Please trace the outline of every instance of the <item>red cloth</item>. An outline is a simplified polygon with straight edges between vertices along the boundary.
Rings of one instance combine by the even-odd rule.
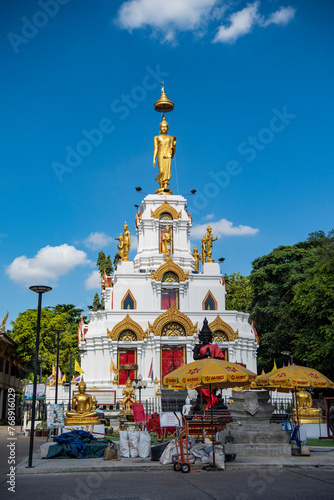
[[[140,423],[145,424],[146,420],[146,418],[144,410],[144,405],[141,403],[133,403],[132,406],[133,413],[134,415],[134,419],[136,423]]]
[[[207,348],[209,348],[210,352],[210,357],[213,358],[213,357],[222,359],[223,361],[225,358],[225,354],[224,354],[216,343],[212,343],[214,344],[207,344],[200,348],[199,353],[199,354],[203,355],[204,354],[207,352]]]

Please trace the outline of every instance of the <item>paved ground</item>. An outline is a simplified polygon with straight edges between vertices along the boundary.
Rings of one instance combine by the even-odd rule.
[[[168,500],[198,500],[221,499],[238,500],[261,499],[270,500],[290,498],[308,500],[319,498],[326,499],[334,499],[334,447],[311,451],[311,457],[290,457],[282,460],[259,457],[255,459],[239,459],[234,463],[227,463],[225,471],[209,472],[199,470],[186,474],[175,472],[168,467],[163,467],[159,463],[141,459],[123,459],[119,462],[106,462],[101,459],[64,460],[41,460],[34,456],[35,469],[25,469],[30,440],[22,436],[16,436],[15,447],[16,456],[15,499],[80,500]],[[13,498],[13,493],[8,490],[7,476],[9,469],[7,443],[13,441],[2,426],[0,430],[0,499]],[[47,440],[44,438],[35,438],[35,451]]]

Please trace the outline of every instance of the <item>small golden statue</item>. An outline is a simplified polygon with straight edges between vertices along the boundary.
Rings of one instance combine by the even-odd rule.
[[[304,389],[301,389],[297,394],[298,413],[299,421],[302,423],[316,423],[322,420],[322,413],[321,408],[312,408],[312,398],[311,394]],[[297,421],[297,413],[296,408],[293,408],[293,419]]]
[[[129,260],[128,256],[131,244],[131,234],[129,230],[128,231],[128,226],[126,222],[125,223],[123,227],[124,231],[120,236],[120,237],[115,239],[120,242],[117,246],[119,253],[121,257],[121,261],[129,261]]]
[[[132,382],[131,379],[127,379],[125,388],[123,390],[121,395],[125,396],[123,400],[119,403],[123,406],[123,411],[130,412],[131,412],[131,406],[133,403],[137,403],[139,402],[135,400],[135,390],[132,386]]]
[[[215,259],[212,259],[212,243],[218,239],[218,235],[216,238],[213,238],[212,231],[212,229],[210,225],[208,225],[206,235],[203,237],[202,242],[202,261],[203,265],[206,261],[209,263],[213,263]]]
[[[165,228],[165,231],[162,237],[162,244],[163,252],[166,256],[166,260],[170,258],[170,254],[172,250],[172,234],[170,233],[170,229],[168,223]]]
[[[192,256],[194,257],[195,261],[194,265],[195,269],[195,271],[197,271],[198,273],[199,267],[199,263],[200,257],[198,251],[197,246],[195,246],[194,249]]]
[[[66,412],[65,425],[86,424],[90,424],[97,425],[101,423],[100,419],[98,419],[98,415],[96,411],[93,410],[93,401],[91,395],[85,393],[86,389],[86,385],[83,379],[83,376],[81,376],[81,380],[78,385],[79,394],[75,394],[73,397],[72,406],[72,411]]]

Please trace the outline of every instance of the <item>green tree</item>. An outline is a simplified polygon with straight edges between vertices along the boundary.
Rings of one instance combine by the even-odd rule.
[[[100,294],[96,293],[93,300],[92,309],[93,311],[97,311],[101,309],[101,305],[99,295]]]
[[[56,352],[57,340],[53,330],[66,330],[60,335],[59,366],[62,372],[68,376],[69,368],[69,354],[73,353],[77,350],[78,340],[77,334],[79,322],[83,311],[73,305],[60,304],[54,307],[41,308],[41,325],[40,336],[39,357],[46,359],[43,362],[43,381],[51,374],[52,368],[56,361]],[[37,309],[29,309],[19,314],[15,321],[11,322],[12,328],[12,336],[14,340],[18,345],[17,352],[31,378],[33,371],[36,341]],[[76,359],[79,361],[79,354]]]
[[[108,276],[112,275],[114,270],[113,265],[112,265],[110,256],[109,254],[106,258],[105,263],[105,268],[107,277]]]
[[[252,287],[250,282],[250,278],[242,275],[238,272],[239,273],[233,273],[230,275],[225,274],[224,278],[226,285],[226,310],[235,310],[240,311],[249,312],[253,296]]]
[[[114,259],[113,263],[114,269],[116,269],[119,261],[120,261],[121,257],[119,253],[120,252],[117,252],[114,257]]]
[[[106,256],[104,252],[102,251],[100,251],[98,255],[97,264],[96,264],[99,270],[100,276],[102,276],[104,275],[104,271],[106,267]]]
[[[300,348],[297,349],[296,339],[300,339],[305,333],[305,317],[302,313],[300,301],[293,301],[298,288],[313,275],[316,269],[328,262],[329,256],[333,251],[333,231],[327,235],[320,231],[309,235],[307,240],[291,246],[281,246],[275,249],[269,254],[254,260],[250,279],[254,295],[251,307],[251,316],[259,334],[260,344],[258,355],[258,369],[271,370],[274,358],[278,365],[287,360],[282,357],[281,352],[287,350],[291,351],[297,362],[302,363],[305,355]],[[329,315],[331,311],[327,310],[324,314]]]

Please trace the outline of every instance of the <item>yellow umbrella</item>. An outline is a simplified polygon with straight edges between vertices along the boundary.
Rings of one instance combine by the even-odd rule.
[[[297,398],[296,397],[297,387],[329,388],[334,388],[334,383],[324,375],[312,368],[296,365],[293,364],[276,370],[263,375],[258,376],[257,380],[257,384],[263,386],[280,386],[278,390],[289,387],[294,388],[295,394],[295,404],[297,416],[297,431],[299,435],[299,422]],[[300,434],[299,436],[299,442],[300,440]]]
[[[164,377],[163,383],[173,389],[192,389],[198,387],[210,389],[211,411],[211,422],[213,453],[213,466],[215,469],[215,459],[213,427],[212,398],[212,388],[227,388],[249,384],[257,378],[256,374],[240,365],[222,360],[213,358],[204,358],[180,367]]]
[[[209,358],[204,358],[180,367],[164,377],[164,384],[176,389],[189,389],[197,387],[206,388],[228,388],[238,386],[243,386],[255,381],[257,377],[254,373],[240,365],[219,359]]]
[[[257,384],[262,386],[267,385],[291,388],[302,387],[325,388],[334,388],[334,383],[324,375],[312,368],[297,365],[292,365],[281,368],[263,375],[258,376],[257,380]]]

